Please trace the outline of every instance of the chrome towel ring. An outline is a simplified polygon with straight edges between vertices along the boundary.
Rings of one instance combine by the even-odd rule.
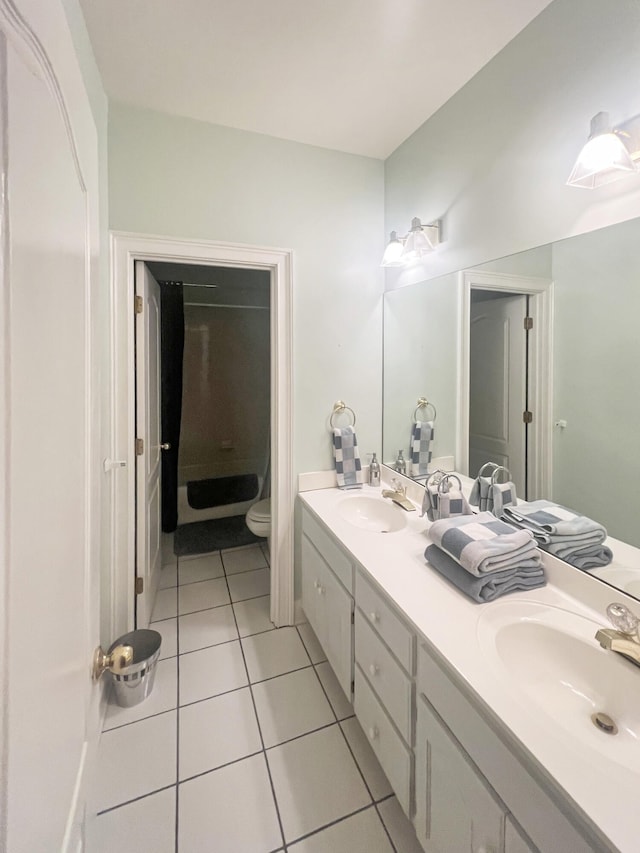
[[[433,420],[436,421],[437,413],[435,405],[424,397],[420,397],[417,402],[417,406],[413,414],[413,420],[416,421],[416,416],[419,410],[429,407],[433,410]]]
[[[355,412],[342,401],[339,400],[334,404],[332,413],[330,417],[330,424],[331,428],[335,428],[334,420],[335,416],[346,411],[350,413],[353,420],[351,426],[355,426],[356,421],[356,417]]]

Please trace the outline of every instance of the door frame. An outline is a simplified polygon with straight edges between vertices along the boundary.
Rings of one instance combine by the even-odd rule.
[[[529,295],[529,314],[534,320],[533,333],[529,340],[529,406],[534,415],[529,434],[528,474],[529,490],[533,500],[552,495],[552,412],[553,390],[553,280],[484,271],[464,270],[458,273],[457,393],[456,444],[456,469],[468,475],[469,458],[470,320],[472,289]]]
[[[134,262],[138,260],[266,270],[270,272],[271,422],[272,480],[271,545],[271,619],[277,627],[294,624],[294,547],[293,511],[294,491],[292,433],[292,291],[293,255],[291,250],[230,243],[173,238],[116,231],[110,233],[111,275],[111,348],[113,360],[112,459],[126,463],[112,478],[113,538],[113,562],[111,566],[112,636],[132,629],[134,620],[135,526],[135,372]]]

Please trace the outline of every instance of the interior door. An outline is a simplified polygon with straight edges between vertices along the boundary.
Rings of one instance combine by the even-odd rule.
[[[492,461],[509,469],[519,497],[526,498],[526,426],[523,421],[523,414],[526,409],[526,372],[527,368],[525,319],[526,315],[526,296],[520,294],[475,300],[472,291],[470,342],[469,457],[469,474],[474,478],[483,463]]]
[[[0,696],[0,849],[17,853],[80,850],[91,744],[97,740],[99,687],[91,679],[92,650],[98,645],[100,554],[99,518],[102,471],[100,448],[98,368],[99,338],[97,254],[98,240],[97,135],[79,73],[62,3],[35,4],[20,1],[0,5],[0,167],[2,174],[0,265],[0,340],[0,440],[3,475],[0,479]]]
[[[161,451],[160,417],[160,287],[144,262],[135,261],[136,322],[136,579],[136,627],[143,628],[148,626],[161,571]]]

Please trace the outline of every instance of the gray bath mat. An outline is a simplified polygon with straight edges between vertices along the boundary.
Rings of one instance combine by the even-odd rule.
[[[241,515],[232,517],[201,521],[179,526],[175,531],[174,540],[174,553],[178,556],[187,556],[262,542],[266,540],[253,534],[246,525],[245,516]]]

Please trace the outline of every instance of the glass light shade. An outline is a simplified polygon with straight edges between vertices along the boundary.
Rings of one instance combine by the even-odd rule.
[[[588,188],[592,189],[611,182],[637,171],[633,161],[621,137],[608,127],[608,117],[606,113],[600,113],[592,121],[590,138],[582,149],[567,182],[568,185]]]
[[[406,240],[402,254],[402,262],[410,262],[416,260],[433,251],[435,247],[429,236],[428,232],[418,218],[412,219],[412,227]],[[431,226],[426,227],[431,229]]]
[[[403,244],[398,238],[396,232],[392,231],[390,236],[390,240],[386,248],[381,264],[384,267],[394,267],[403,265],[403,261],[401,257],[403,253]]]

